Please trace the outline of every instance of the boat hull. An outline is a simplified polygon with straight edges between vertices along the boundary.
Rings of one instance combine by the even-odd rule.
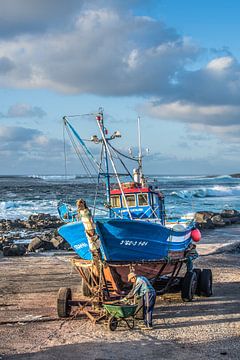
[[[96,221],[97,232],[101,241],[101,251],[103,258],[107,261],[127,261],[131,262],[146,261],[156,261],[168,258],[170,254],[178,254],[181,258],[191,241],[191,228],[184,229],[184,231],[175,231],[158,224],[145,221],[121,219],[102,219]],[[82,259],[91,260],[92,256],[85,233],[83,225],[80,221],[62,226],[58,231],[60,235],[65,239]]]
[[[165,275],[176,275],[180,269],[182,265],[182,261],[174,261],[169,263],[163,260],[158,262],[132,263],[130,264],[117,262],[106,262],[103,270],[104,278],[107,284],[109,295],[114,297],[115,296],[123,295],[123,291],[128,293],[131,287],[130,283],[128,281],[128,276],[129,272],[133,271],[138,275],[144,276],[152,281],[157,278],[162,277]],[[97,276],[98,271],[93,262],[80,259],[81,258],[76,258],[71,260],[76,269],[82,277],[82,270],[86,275],[86,271],[88,271],[95,276],[95,280],[99,277]]]

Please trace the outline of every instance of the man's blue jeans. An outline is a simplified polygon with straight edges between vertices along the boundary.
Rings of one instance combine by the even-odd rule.
[[[156,293],[154,292],[148,292],[144,294],[143,299],[144,318],[145,325],[149,327],[152,327],[152,316],[155,303],[156,299]]]

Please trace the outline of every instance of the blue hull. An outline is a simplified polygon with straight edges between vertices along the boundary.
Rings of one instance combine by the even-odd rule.
[[[108,261],[154,261],[161,260],[167,257],[170,252],[181,252],[185,250],[191,241],[191,232],[192,228],[185,229],[184,231],[174,231],[161,225],[144,221],[121,219],[105,219],[96,221],[97,231],[101,240],[101,250],[103,258]],[[58,231],[61,236],[66,240],[80,257],[86,260],[91,260],[92,256],[88,244],[83,225],[81,222],[75,222],[61,227]]]

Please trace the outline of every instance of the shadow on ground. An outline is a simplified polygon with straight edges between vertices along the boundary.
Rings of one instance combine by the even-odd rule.
[[[181,301],[174,301],[164,302],[154,309],[154,319],[164,319],[168,320],[168,327],[175,328],[185,328],[190,326],[207,325],[224,323],[239,322],[240,320],[240,282],[231,282],[227,283],[214,283],[214,293],[212,297],[195,297],[192,303],[184,303]],[[159,329],[164,328],[165,323],[155,326]],[[171,323],[170,319],[178,319],[178,321]],[[180,321],[182,317],[185,321]],[[202,319],[198,320],[200,316]]]
[[[229,338],[223,341],[215,341],[204,344],[192,344],[186,345],[178,343],[174,341],[159,341],[149,334],[143,341],[119,342],[108,343],[102,342],[87,342],[79,344],[57,346],[34,353],[28,353],[3,356],[2,360],[57,360],[61,359],[68,360],[105,360],[146,359],[169,359],[188,360],[192,359],[196,360],[205,359],[226,359],[230,360],[239,359],[240,345],[236,346],[237,342],[237,338]]]

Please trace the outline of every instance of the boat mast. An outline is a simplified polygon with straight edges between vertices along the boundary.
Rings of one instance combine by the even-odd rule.
[[[109,205],[110,201],[110,180],[109,169],[108,154],[106,144],[103,140],[104,151],[105,165],[106,170],[104,176],[105,174],[106,184],[106,194],[107,202]],[[96,118],[100,128],[101,128],[101,133],[106,134],[106,130],[104,126],[103,109],[101,108],[99,108],[99,110],[98,114]],[[111,212],[111,209],[110,210]]]
[[[102,113],[99,112],[99,115],[96,117],[98,126],[101,134],[104,145],[106,156],[105,158],[108,159],[107,156],[108,155],[113,169],[123,198],[125,202],[126,206],[130,219],[132,219],[132,215],[127,202],[125,194],[123,190],[122,185],[120,181],[116,167],[114,163],[112,155],[109,149],[106,137],[106,133],[105,129],[101,120],[102,118]],[[108,192],[109,200],[110,202],[110,176],[108,171],[108,174],[105,175],[108,183],[107,185],[108,187]]]
[[[139,150],[138,157],[139,171],[140,181],[142,178],[142,153],[141,140],[141,136],[140,121],[140,117],[138,117],[138,144]]]

